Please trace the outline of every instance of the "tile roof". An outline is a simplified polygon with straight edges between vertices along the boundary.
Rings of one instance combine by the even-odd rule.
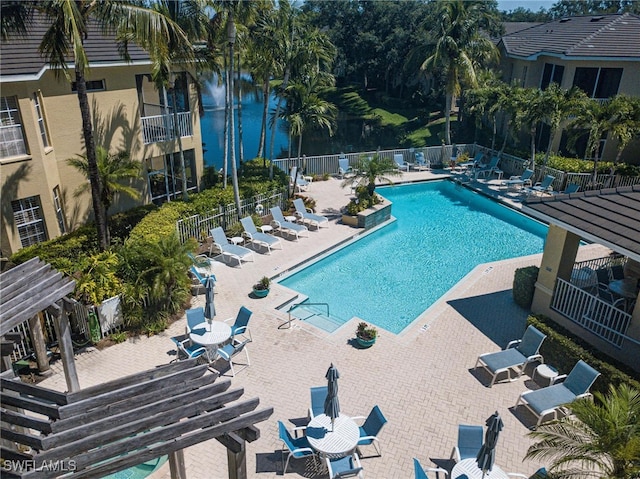
[[[623,187],[584,192],[567,195],[558,195],[550,198],[546,197],[528,200],[523,206],[523,212],[560,226],[579,235],[584,239],[602,244],[618,252],[640,261],[640,184],[630,187]]]
[[[595,15],[568,17],[546,23],[505,35],[501,39],[508,56],[524,58],[536,57],[541,54],[551,54],[574,58],[581,57],[596,57],[640,59],[640,16],[628,13],[620,14]]]
[[[49,66],[39,51],[40,43],[48,26],[44,21],[44,17],[36,15],[26,35],[14,35],[8,40],[3,40],[0,44],[0,75],[4,81],[17,81],[21,79],[34,79],[39,77]],[[91,66],[97,66],[101,64],[126,63],[118,49],[118,45],[113,34],[104,34],[93,21],[88,28],[88,34],[84,44]],[[131,61],[149,61],[149,55],[141,48],[134,44],[129,44],[128,51]],[[73,57],[69,57],[70,62]]]

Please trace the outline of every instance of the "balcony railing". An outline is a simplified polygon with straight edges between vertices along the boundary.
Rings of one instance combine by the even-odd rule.
[[[175,140],[174,127],[174,118],[173,114],[166,114],[164,115],[157,115],[142,117],[141,122],[142,131],[144,144],[160,142]],[[181,112],[177,114],[177,120],[178,131],[181,137],[193,136],[191,117],[191,112]]]
[[[617,308],[590,292],[558,277],[553,297],[551,308],[595,335],[621,349],[624,340],[637,342],[626,335],[632,316],[623,310]]]

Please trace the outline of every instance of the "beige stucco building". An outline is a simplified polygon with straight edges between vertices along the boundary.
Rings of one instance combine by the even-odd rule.
[[[501,56],[501,68],[504,82],[525,87],[545,88],[553,81],[567,90],[576,85],[592,98],[604,101],[618,94],[640,97],[640,16],[628,13],[620,14],[592,15],[564,18],[543,24],[535,25],[503,36],[498,44]],[[610,135],[601,142],[602,158],[611,161],[616,157],[618,143]],[[631,163],[640,163],[640,142],[636,141],[627,147],[623,153],[622,160]],[[567,133],[555,134],[552,151],[569,153]],[[549,128],[545,125],[538,129],[537,149],[546,150],[549,139]],[[575,151],[578,155],[584,157],[586,138],[576,141]]]
[[[66,79],[62,72],[52,70],[37,51],[43,32],[35,27],[29,36],[3,41],[1,46],[0,101],[1,118],[0,131],[0,174],[2,210],[1,242],[2,256],[6,257],[22,247],[59,236],[92,219],[90,191],[76,197],[76,189],[88,179],[67,163],[67,159],[85,154],[79,103],[73,83]],[[174,90],[157,89],[150,79],[151,64],[145,52],[134,46],[130,48],[130,62],[122,60],[114,40],[95,31],[90,33],[85,45],[90,63],[87,85],[96,145],[102,145],[112,153],[123,150],[142,164],[140,178],[132,183],[141,193],[141,199],[136,201],[124,196],[117,197],[108,214],[119,212],[138,204],[153,202],[159,203],[181,195],[182,181],[178,142],[174,133],[174,118],[176,118],[184,155],[188,190],[195,191],[204,168],[197,91],[189,75],[183,71],[175,75]],[[176,100],[176,115],[172,114],[173,92]]]

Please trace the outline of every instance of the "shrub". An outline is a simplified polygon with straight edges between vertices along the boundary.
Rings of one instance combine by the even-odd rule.
[[[601,373],[590,391],[599,391],[606,395],[610,384],[616,386],[623,383],[629,384],[636,389],[640,388],[640,382],[637,374],[624,365],[609,357],[548,318],[541,315],[532,316],[528,317],[528,323],[534,326],[547,336],[541,347],[540,351],[546,362],[554,366],[563,374],[568,374],[580,358]]]
[[[535,289],[535,283],[537,279],[539,270],[538,266],[530,266],[522,268],[516,269],[514,276],[512,292],[514,300],[519,306],[527,309],[531,307],[532,302]]]

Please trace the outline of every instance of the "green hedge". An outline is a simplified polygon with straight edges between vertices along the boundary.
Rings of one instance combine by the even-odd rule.
[[[609,357],[548,318],[541,315],[528,317],[528,323],[534,326],[548,336],[539,350],[547,363],[557,368],[561,374],[568,374],[577,362],[581,359],[600,372],[600,376],[596,380],[591,391],[599,391],[605,394],[609,391],[609,385],[619,386],[622,382],[640,390],[640,376],[628,367]]]
[[[535,283],[537,279],[539,271],[539,267],[535,266],[529,266],[527,267],[519,268],[515,270],[512,292],[514,300],[521,307],[529,309],[532,303],[535,289]]]
[[[555,155],[550,155],[547,166],[569,173],[593,173],[593,161],[566,157]],[[616,174],[624,176],[640,176],[640,168],[636,166],[623,163],[619,163],[616,168]],[[598,161],[598,173],[604,174],[608,174],[614,165],[614,162]],[[536,164],[542,165],[545,153],[536,153]]]

